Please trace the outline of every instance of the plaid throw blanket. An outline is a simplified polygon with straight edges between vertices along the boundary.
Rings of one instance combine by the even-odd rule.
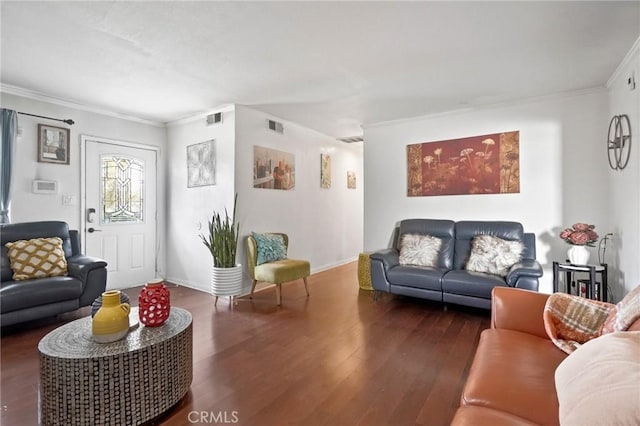
[[[569,354],[586,342],[601,335],[614,332],[625,331],[636,321],[640,318],[640,285],[631,291],[616,305],[561,293],[556,293],[549,296],[544,309],[543,318],[546,332],[555,345],[565,352]]]
[[[547,300],[543,315],[546,332],[555,345],[565,352],[569,354],[588,341],[601,335],[601,330],[610,313],[614,310],[616,305],[561,293],[553,293]]]

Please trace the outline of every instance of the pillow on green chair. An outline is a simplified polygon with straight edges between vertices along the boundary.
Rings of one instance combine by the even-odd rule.
[[[256,242],[257,248],[257,265],[269,262],[285,259],[286,257],[286,249],[283,236],[278,234],[259,234],[254,232],[252,235]]]

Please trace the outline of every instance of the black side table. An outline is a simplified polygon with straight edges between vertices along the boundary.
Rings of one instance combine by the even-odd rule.
[[[584,283],[586,288],[586,296],[587,298],[606,302],[608,293],[607,280],[607,264],[597,265],[574,265],[568,262],[565,263],[553,262],[553,292],[559,292],[559,276],[562,271],[565,275],[564,284],[566,294],[571,294],[571,288],[577,285],[577,295],[580,295],[580,285]],[[579,274],[583,274],[586,278],[579,279]],[[600,276],[600,282],[596,281],[599,274]]]

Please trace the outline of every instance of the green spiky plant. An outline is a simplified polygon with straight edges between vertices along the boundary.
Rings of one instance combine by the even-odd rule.
[[[212,218],[208,223],[208,235],[200,234],[200,238],[211,254],[213,259],[214,267],[223,268],[230,268],[236,266],[236,256],[238,239],[240,224],[236,222],[236,215],[237,193],[234,199],[233,215],[231,219],[225,207],[225,218],[223,219],[219,213],[214,212]]]

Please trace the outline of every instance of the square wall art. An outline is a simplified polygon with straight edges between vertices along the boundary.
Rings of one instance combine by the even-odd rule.
[[[295,158],[294,154],[258,146],[254,146],[254,157],[253,174],[254,188],[259,188],[285,190],[292,190],[295,186]]]
[[[520,193],[519,144],[519,131],[507,132],[433,142],[415,144],[407,146],[408,196],[426,196],[476,194]]]

